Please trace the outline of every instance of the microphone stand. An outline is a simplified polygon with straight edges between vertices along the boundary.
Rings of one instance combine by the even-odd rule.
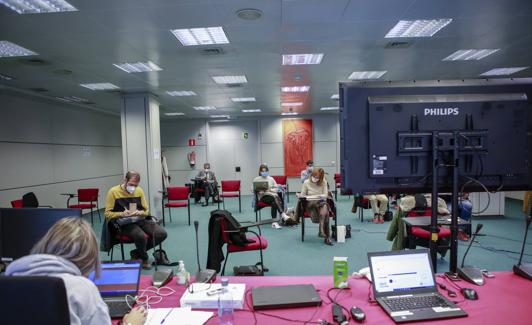
[[[473,266],[464,266],[465,259],[476,237],[483,226],[482,224],[477,224],[476,230],[472,237],[467,249],[463,257],[461,265],[462,266],[458,269],[458,273],[460,277],[469,282],[478,285],[484,285],[484,278],[481,269]]]
[[[527,235],[530,224],[532,220],[532,208],[530,212],[530,214],[526,219],[526,226],[524,239],[518,264],[514,265],[513,268],[513,272],[517,275],[529,280],[532,280],[532,263],[523,263],[522,265],[522,260],[526,243]]]

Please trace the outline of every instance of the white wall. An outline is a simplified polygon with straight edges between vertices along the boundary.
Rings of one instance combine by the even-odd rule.
[[[21,198],[23,194],[32,191],[36,194],[41,205],[51,205],[55,207],[66,207],[66,198],[60,193],[73,193],[79,188],[96,187],[100,189],[100,207],[104,206],[105,194],[108,188],[120,182],[122,171],[122,162],[120,124],[120,117],[91,111],[75,106],[43,100],[1,90],[0,95],[0,114],[0,207],[10,207],[10,201]]]
[[[173,119],[161,121],[161,138],[163,151],[168,161],[168,165],[172,179],[172,184],[183,184],[191,180],[205,161],[214,159],[208,156],[207,145],[209,141],[207,131],[207,120],[189,120]],[[332,186],[334,173],[339,171],[338,163],[340,154],[339,143],[339,130],[338,115],[317,115],[301,117],[313,120],[313,155],[316,166],[323,167],[328,174],[329,181]],[[258,119],[260,139],[259,148],[260,160],[269,166],[271,175],[284,175],[284,158],[282,138],[282,117],[266,117]],[[196,166],[195,170],[189,167],[186,155],[191,150],[195,151],[197,155]],[[289,178],[289,186],[291,191],[299,191],[301,186],[299,178]],[[203,140],[194,147],[188,147],[188,138],[197,138],[197,134],[202,134]],[[216,166],[212,167],[216,172]]]

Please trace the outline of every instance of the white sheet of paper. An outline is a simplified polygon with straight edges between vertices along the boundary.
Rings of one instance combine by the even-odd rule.
[[[147,319],[146,324],[150,325],[159,325],[164,318],[165,320],[163,324],[174,325],[201,325],[207,322],[211,318],[213,314],[212,312],[198,311],[192,311],[190,307],[185,307],[181,308],[178,307],[174,308],[152,308],[148,310],[148,315]],[[170,314],[167,313],[171,310]]]

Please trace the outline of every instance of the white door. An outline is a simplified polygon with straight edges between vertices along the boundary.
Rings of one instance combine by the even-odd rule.
[[[241,180],[241,191],[242,195],[246,195],[251,194],[252,184],[252,179],[258,175],[258,169],[260,162],[258,124],[257,120],[248,120],[244,121],[214,122],[209,123],[208,148],[208,159],[219,180]],[[236,171],[236,167],[240,167],[240,172]]]

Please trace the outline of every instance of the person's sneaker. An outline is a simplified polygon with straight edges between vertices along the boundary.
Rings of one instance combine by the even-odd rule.
[[[332,246],[334,245],[330,239],[330,238],[327,237],[326,239],[325,237],[324,244],[331,246]]]
[[[147,270],[151,270],[152,266],[149,262],[149,260],[143,260],[141,265],[142,269]]]
[[[287,214],[283,212],[281,215],[282,220],[285,221],[291,218],[287,215]]]
[[[457,235],[458,239],[462,241],[468,241],[469,239],[468,235],[462,231],[459,231]]]
[[[279,224],[278,222],[274,222],[273,224],[272,222],[272,228],[276,229],[280,229],[282,228]]]

